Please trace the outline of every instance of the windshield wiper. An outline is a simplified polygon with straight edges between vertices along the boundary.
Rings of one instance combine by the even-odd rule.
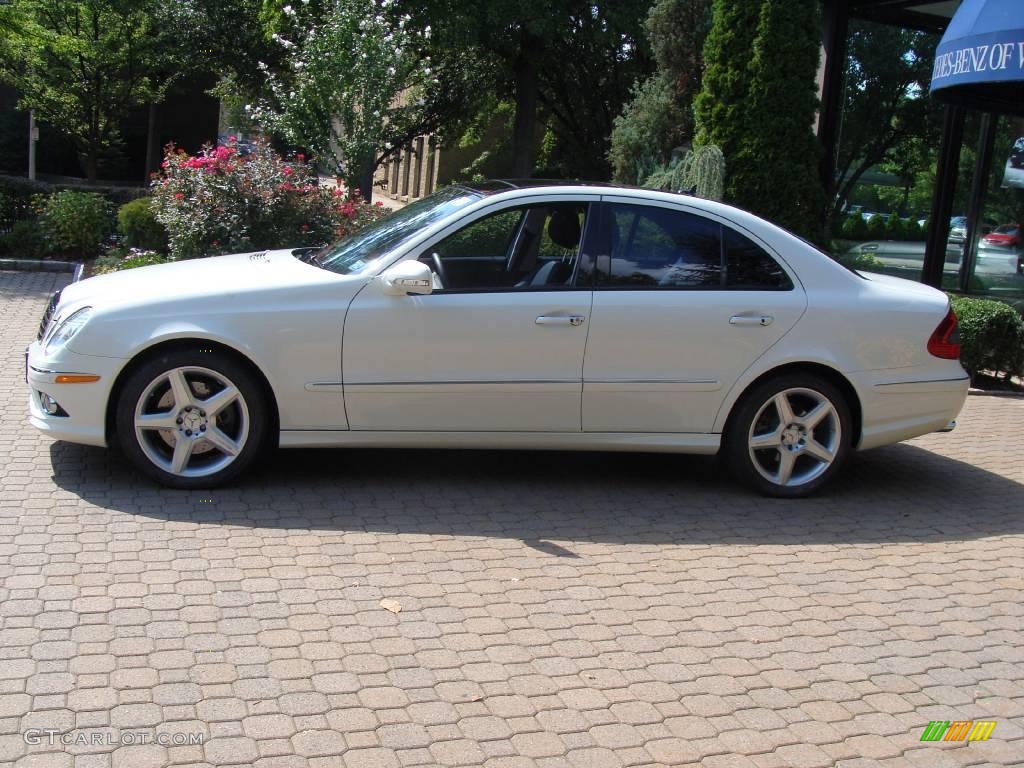
[[[302,262],[323,268],[319,260],[320,255],[324,249],[316,247],[302,247],[304,248],[293,249],[292,254]]]

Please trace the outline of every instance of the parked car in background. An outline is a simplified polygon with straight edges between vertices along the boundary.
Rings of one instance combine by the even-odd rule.
[[[984,236],[981,240],[988,246],[994,246],[1008,248],[1019,248],[1021,245],[1021,229],[1020,224],[1005,224],[997,227],[990,233]]]
[[[740,480],[762,493],[783,497],[807,496],[834,477],[851,452],[950,428],[966,398],[969,378],[958,362],[957,320],[944,293],[918,283],[847,269],[810,244],[753,214],[719,203],[682,195],[601,185],[500,181],[447,187],[330,246],[231,255],[135,269],[75,282],[53,298],[26,359],[30,423],[57,439],[102,446],[117,444],[142,472],[172,488],[202,488],[233,481],[270,447],[392,447],[659,451],[721,455]]]
[[[950,221],[950,228],[948,242],[955,244],[962,245],[966,239],[967,216],[953,216]],[[997,222],[991,219],[983,219],[979,225],[980,233],[983,235],[990,232],[998,226]]]
[[[1010,164],[1015,168],[1019,168],[1024,167],[1024,137],[1019,137],[1014,143],[1009,158]]]

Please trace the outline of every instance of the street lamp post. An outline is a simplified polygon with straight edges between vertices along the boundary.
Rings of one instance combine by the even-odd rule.
[[[35,122],[34,114],[34,110],[29,110],[29,131],[30,135],[29,142],[29,164],[28,175],[30,180],[36,180],[36,144],[39,134],[38,128]]]

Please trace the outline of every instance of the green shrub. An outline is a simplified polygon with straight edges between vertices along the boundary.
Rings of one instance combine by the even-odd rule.
[[[850,240],[861,241],[869,239],[867,222],[859,214],[855,214],[846,218],[842,225],[841,232],[843,237]]]
[[[884,265],[877,257],[870,253],[864,252],[844,254],[836,258],[841,263],[851,268],[859,271],[882,272]]]
[[[68,255],[88,258],[98,254],[104,241],[110,234],[113,228],[113,218],[109,202],[101,194],[63,190],[40,200],[41,206],[40,224],[48,245],[52,250],[68,252]]]
[[[886,222],[881,214],[875,214],[867,223],[867,234],[869,239],[886,239],[887,235],[886,226]]]
[[[952,300],[952,306],[958,317],[961,342],[961,362],[972,376],[982,371],[991,371],[998,374],[1019,376],[1024,374],[1024,321],[1013,308],[1003,302],[969,297],[957,297]]]
[[[894,214],[890,216],[885,226],[886,236],[889,240],[901,241],[906,239],[906,228],[903,222],[898,215]]]
[[[0,176],[0,228],[5,228],[13,226],[14,222],[36,218],[36,213],[33,206],[33,198],[37,195],[49,193],[50,188],[47,184],[22,177],[10,176]]]
[[[0,237],[0,256],[15,258],[35,259],[44,256],[47,250],[45,239],[37,221],[31,220],[20,220],[13,223],[10,231]]]
[[[123,248],[111,248],[107,253],[96,260],[93,267],[93,275],[100,275],[145,266],[166,263],[172,260],[164,254],[155,251],[136,248],[127,249]]]
[[[127,246],[155,251],[166,252],[168,244],[167,233],[164,227],[156,218],[156,213],[153,198],[145,197],[126,203],[119,208],[117,216],[119,233],[123,235]]]

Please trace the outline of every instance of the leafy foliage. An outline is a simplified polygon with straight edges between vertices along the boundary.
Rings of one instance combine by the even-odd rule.
[[[972,376],[984,371],[1017,376],[1024,375],[1024,322],[1016,311],[1006,304],[997,301],[965,297],[952,299],[952,306],[959,320],[959,331],[961,339],[961,362]]]
[[[710,20],[710,0],[659,0],[651,9],[644,27],[657,65],[656,72],[634,88],[632,98],[614,124],[609,153],[614,180],[624,183],[643,183],[657,167],[668,166],[674,150],[692,140],[694,127],[691,102],[700,89],[703,64],[702,51]]]
[[[692,191],[698,196],[706,199],[721,200],[724,191],[725,171],[725,159],[720,149],[713,145],[706,145],[695,151],[677,152],[675,156],[667,165],[659,167],[644,180],[644,187],[668,191]]]
[[[34,220],[20,220],[14,222],[9,231],[0,236],[0,256],[25,259],[34,259],[44,256],[48,249],[47,244],[38,222]]]
[[[160,101],[171,78],[163,76],[174,46],[162,34],[157,19],[158,0],[14,0],[13,9],[20,21],[0,48],[0,79],[18,89],[21,94],[20,108],[36,110],[37,119],[60,130],[75,143],[89,179],[95,181],[100,162],[120,150],[119,122],[132,106]]]
[[[112,206],[101,194],[63,190],[44,198],[38,198],[40,211],[39,224],[50,251],[67,251],[72,256],[88,258],[98,254],[104,242],[113,230]]]
[[[145,197],[132,201],[121,206],[118,210],[118,231],[124,236],[125,242],[129,247],[166,253],[168,245],[167,232],[163,225],[156,219],[156,214],[153,198]]]
[[[93,275],[100,275],[140,267],[166,263],[171,260],[167,255],[156,251],[136,248],[127,249],[121,248],[113,248],[97,259],[93,266]]]
[[[13,176],[0,176],[0,228],[11,226],[14,222],[30,218],[35,218],[36,214],[33,204],[33,198],[38,195],[47,194],[50,190],[50,186],[44,182],[32,181],[26,178]]]
[[[703,53],[705,67],[701,89],[694,100],[696,131],[695,145],[716,144],[730,161],[739,154],[744,140],[749,133],[746,99],[750,91],[749,75],[747,68],[759,23],[762,0],[712,0],[712,23],[705,42]]]
[[[411,25],[410,17],[385,0],[339,0],[328,4],[285,5],[275,20],[274,40],[285,52],[279,72],[264,66],[270,97],[260,100],[251,112],[254,120],[313,152],[322,161],[337,157],[337,171],[351,190],[359,189],[365,198],[371,193],[372,170],[418,135],[429,133],[464,113],[463,97],[474,77],[474,70],[449,62],[433,63],[422,54],[430,35],[429,27]]]
[[[163,163],[164,173],[154,184],[156,218],[168,231],[171,256],[178,259],[267,248],[317,246],[354,231],[387,214],[386,209],[343,196],[341,190],[319,186],[316,173],[301,154],[286,161],[264,142],[257,142],[252,153],[241,157],[233,144],[216,148],[208,147],[195,157],[169,146]]]
[[[859,271],[878,272],[882,272],[884,268],[883,264],[877,257],[870,253],[862,252],[856,252],[854,253],[848,253],[838,257],[838,261],[851,268]]]
[[[608,178],[609,169],[606,157],[613,120],[629,97],[633,83],[650,70],[649,54],[640,29],[652,0],[618,0],[614,3],[582,4],[574,0],[494,0],[483,4],[474,0],[432,0],[415,4],[414,23],[431,26],[430,53],[433,62],[451,61],[479,68],[485,76],[470,114],[487,114],[487,103],[493,95],[513,106],[507,167],[499,169],[500,175],[531,176],[538,161],[538,139],[545,134],[545,172],[588,178]]]
[[[713,24],[705,46],[706,69],[703,88],[695,104],[699,130],[696,144],[714,143],[719,146],[730,162],[725,199],[813,240],[821,240],[822,191],[818,175],[819,147],[812,129],[816,109],[815,80],[819,57],[820,37],[817,4],[774,0],[714,0]]]

